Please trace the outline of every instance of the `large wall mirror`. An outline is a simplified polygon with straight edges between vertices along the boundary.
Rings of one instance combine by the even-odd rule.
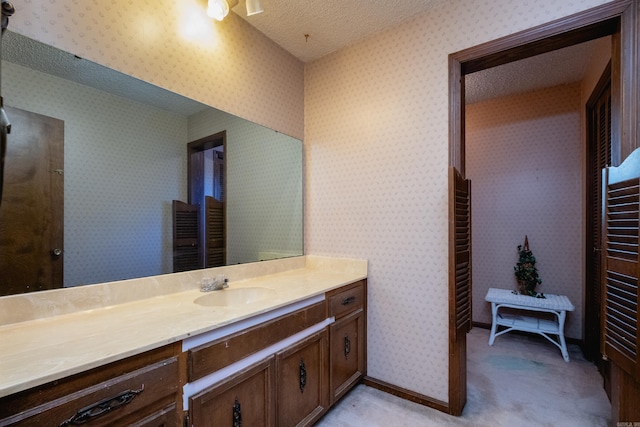
[[[187,144],[214,135],[224,134],[224,169],[226,265],[303,255],[302,141],[180,96],[7,30],[3,37],[1,82],[4,105],[62,124],[63,165],[51,167],[47,174],[60,177],[63,182],[63,243],[58,247],[44,248],[46,259],[62,261],[63,286],[67,287],[164,274],[173,272],[173,200],[188,202]],[[19,238],[9,242],[2,232],[18,224],[0,224],[0,258],[21,251]],[[36,127],[22,124],[20,112],[14,114],[7,152],[19,150],[17,139],[22,132]],[[41,221],[45,214],[38,205],[23,204],[19,207],[31,224]],[[20,179],[10,173],[13,163],[7,159],[5,174],[5,188]],[[40,289],[36,283],[25,283],[25,291]],[[0,210],[11,204],[5,196]],[[53,134],[45,122],[43,134]],[[47,151],[51,146],[47,145],[31,151]],[[17,261],[10,269],[20,270]],[[29,232],[37,234],[45,231],[36,229]],[[22,148],[19,156],[28,156]]]

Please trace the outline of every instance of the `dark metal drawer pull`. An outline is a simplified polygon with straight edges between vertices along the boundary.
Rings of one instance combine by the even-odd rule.
[[[139,390],[127,390],[113,397],[105,399],[96,403],[79,410],[74,416],[60,424],[60,427],[72,425],[81,425],[86,423],[97,417],[101,416],[129,403],[138,395],[144,391],[144,383]]]
[[[342,305],[347,305],[352,303],[355,302],[356,298],[355,296],[351,296],[342,300]]]
[[[307,378],[307,374],[305,364],[303,359],[301,359],[299,366],[299,385],[301,393],[303,393],[306,385]]]
[[[235,397],[235,401],[233,406],[232,425],[234,427],[241,427],[242,425],[241,406],[239,401],[237,397]]]
[[[348,334],[345,334],[344,339],[344,353],[345,359],[349,357],[348,356],[350,352],[350,340]]]

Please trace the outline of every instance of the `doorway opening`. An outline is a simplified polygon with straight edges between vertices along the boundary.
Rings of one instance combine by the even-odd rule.
[[[465,99],[464,76],[468,74],[606,36],[612,35],[612,72],[613,78],[612,114],[614,126],[613,139],[619,142],[613,152],[613,160],[620,160],[622,127],[632,116],[632,112],[624,109],[618,93],[633,93],[630,85],[633,79],[624,76],[631,73],[633,58],[623,53],[631,51],[630,45],[635,36],[626,31],[629,22],[635,19],[635,7],[630,0],[620,0],[510,36],[452,54],[449,58],[450,92],[450,166],[462,177],[466,177],[465,162]],[[456,254],[456,230],[460,230],[460,224],[470,219],[455,214],[450,207],[450,271],[449,296],[450,300],[449,399],[449,413],[460,415],[466,402],[466,343],[465,330],[458,327],[459,313],[470,311],[471,273],[465,283],[460,282],[459,275],[451,274],[461,266],[451,254]],[[450,196],[455,189],[455,185],[450,184]],[[472,270],[472,263],[470,259],[468,269]],[[466,287],[466,292],[460,292]]]
[[[222,131],[187,144],[187,180],[188,202],[173,200],[173,272],[216,267],[226,265],[226,171],[225,162],[226,132]]]
[[[198,205],[199,239],[200,244],[199,263],[204,268],[218,267],[226,265],[226,238],[225,215],[226,183],[225,153],[226,143],[226,130],[189,143],[187,147],[188,153],[188,204]]]

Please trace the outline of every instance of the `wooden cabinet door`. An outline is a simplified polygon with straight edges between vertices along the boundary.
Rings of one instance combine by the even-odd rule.
[[[276,354],[277,425],[281,427],[303,425],[311,425],[320,418],[328,408],[327,377],[327,332],[324,330]]]
[[[273,356],[257,363],[219,383],[195,395],[190,398],[189,411],[190,425],[199,427],[216,426],[232,426],[236,425],[249,426],[275,426],[273,379]]]
[[[333,404],[358,382],[363,377],[365,368],[364,311],[360,309],[337,321],[330,326],[330,370],[329,381],[331,404]]]

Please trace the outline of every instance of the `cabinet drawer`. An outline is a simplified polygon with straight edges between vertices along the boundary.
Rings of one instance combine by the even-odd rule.
[[[189,350],[188,362],[189,366],[188,381],[192,382],[242,359],[303,330],[325,320],[326,316],[326,302],[322,301],[294,312],[240,332]]]
[[[0,400],[0,411],[3,415],[14,413],[6,418],[0,419],[0,425],[33,426],[57,426],[85,424],[89,426],[102,426],[118,424],[128,425],[143,421],[159,411],[175,422],[177,415],[176,402],[179,389],[179,370],[178,355],[145,365],[136,363],[132,370],[122,374],[122,368],[131,367],[132,363],[127,360],[102,367],[11,396],[6,400]],[[138,356],[130,359],[140,358],[141,363],[150,360],[145,356]],[[115,375],[109,378],[109,371]]]
[[[334,294],[331,292],[328,293],[329,307],[329,317],[334,316],[338,318],[358,309],[363,308],[365,301],[365,288],[364,281],[360,281],[348,286],[348,289],[341,288],[338,292]]]

